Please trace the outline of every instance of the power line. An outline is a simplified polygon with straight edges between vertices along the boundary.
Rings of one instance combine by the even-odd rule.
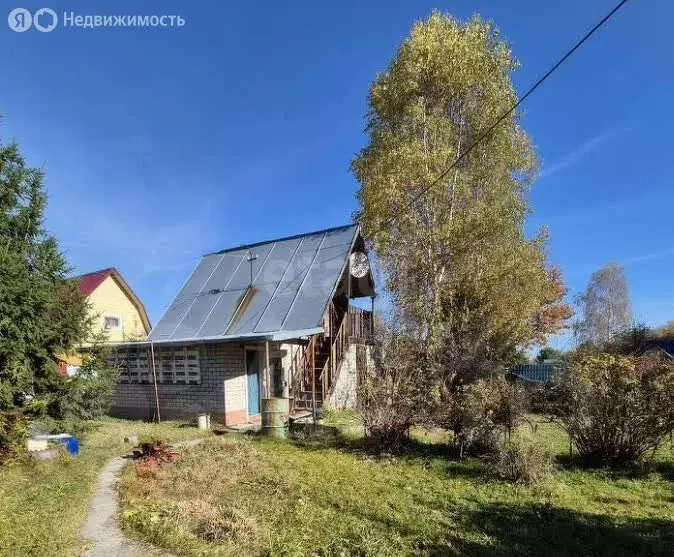
[[[596,32],[618,12],[629,0],[622,0],[596,24],[569,50],[542,76],[528,90],[517,102],[506,111],[470,145],[466,150],[461,153],[453,163],[403,207],[402,210],[388,218],[371,236],[372,239],[389,224],[404,213],[437,184],[448,175],[451,170],[460,162],[506,118],[514,111],[571,56]]]

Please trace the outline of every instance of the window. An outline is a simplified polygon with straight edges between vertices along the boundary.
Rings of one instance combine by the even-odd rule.
[[[104,316],[104,330],[118,329],[122,329],[122,321],[121,317],[117,316]]]
[[[155,347],[154,353],[155,357],[155,369],[158,383],[173,384],[201,384],[199,353],[198,348],[159,348]],[[134,347],[126,347],[115,350],[108,359],[108,364],[112,366],[120,366],[120,383],[153,383],[151,351],[148,345]]]

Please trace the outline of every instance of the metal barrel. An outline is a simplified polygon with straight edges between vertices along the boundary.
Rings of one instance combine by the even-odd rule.
[[[288,398],[264,398],[261,400],[262,430],[264,435],[280,438],[286,438],[288,434],[288,425],[290,404]]]

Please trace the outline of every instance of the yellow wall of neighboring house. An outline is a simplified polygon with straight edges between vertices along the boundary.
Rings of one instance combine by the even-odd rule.
[[[122,288],[112,276],[108,276],[88,297],[95,320],[95,331],[107,331],[108,342],[117,342],[129,340],[139,340],[145,338],[149,332],[144,327],[140,312],[132,300],[126,294]],[[120,328],[105,328],[106,317],[110,317],[110,321],[115,321],[115,317],[120,320]]]

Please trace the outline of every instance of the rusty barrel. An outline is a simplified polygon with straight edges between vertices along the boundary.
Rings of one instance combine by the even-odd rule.
[[[280,438],[286,438],[288,434],[288,425],[290,405],[288,398],[263,398],[261,401],[262,429],[264,435]]]

